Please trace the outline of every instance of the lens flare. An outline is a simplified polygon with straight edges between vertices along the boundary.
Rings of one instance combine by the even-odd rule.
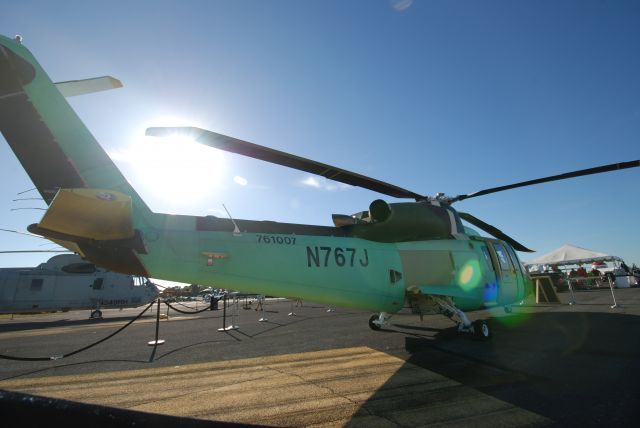
[[[462,267],[459,271],[457,275],[457,282],[460,287],[465,291],[470,291],[478,287],[481,281],[482,275],[480,266],[478,260],[468,260]]]

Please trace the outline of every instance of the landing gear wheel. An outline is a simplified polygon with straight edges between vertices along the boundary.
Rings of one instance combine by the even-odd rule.
[[[95,310],[91,312],[90,317],[92,319],[97,319],[102,318],[102,314],[101,310]]]
[[[377,315],[372,315],[369,320],[369,326],[372,330],[377,331],[381,329],[381,328],[382,327],[373,321],[377,321],[379,318],[379,316]]]
[[[472,323],[472,327],[473,337],[477,340],[484,341],[488,340],[491,336],[491,332],[487,323],[483,320],[478,320]]]

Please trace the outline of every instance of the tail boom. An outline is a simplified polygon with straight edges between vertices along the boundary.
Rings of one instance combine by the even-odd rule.
[[[50,204],[59,189],[98,188],[115,190],[130,196],[135,206],[148,212],[148,208],[95,139],[68,103],[63,95],[27,49],[15,40],[0,35],[0,130],[47,204]]]

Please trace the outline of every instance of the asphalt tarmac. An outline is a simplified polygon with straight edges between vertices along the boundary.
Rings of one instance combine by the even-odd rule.
[[[255,302],[240,300],[235,320],[231,306],[223,323],[223,309],[183,315],[162,305],[158,324],[155,306],[122,331],[116,332],[145,308],[103,311],[103,320],[88,320],[88,311],[0,317],[0,354],[5,358],[0,365],[0,410],[4,417],[19,417],[21,427],[60,422],[67,426],[209,426],[227,424],[277,426],[631,426],[640,414],[640,289],[615,289],[616,309],[609,289],[575,292],[576,305],[569,305],[570,293],[560,293],[561,303],[536,304],[528,301],[508,314],[502,309],[469,313],[470,319],[488,319],[494,335],[484,343],[458,333],[452,321],[438,314],[421,318],[406,311],[391,318],[392,325],[376,333],[368,328],[369,313],[304,302],[302,308],[287,300],[267,300],[264,313],[254,310]],[[206,308],[202,301],[172,305],[188,313]],[[157,336],[164,344],[150,347]],[[114,333],[113,337],[82,350]]]

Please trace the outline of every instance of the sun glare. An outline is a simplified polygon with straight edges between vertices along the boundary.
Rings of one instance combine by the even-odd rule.
[[[165,138],[145,137],[135,142],[130,149],[131,157],[136,160],[137,165],[135,171],[142,183],[159,198],[180,204],[188,204],[200,201],[209,196],[220,187],[224,171],[224,162],[223,153],[218,150],[201,145],[184,136],[170,136]]]

